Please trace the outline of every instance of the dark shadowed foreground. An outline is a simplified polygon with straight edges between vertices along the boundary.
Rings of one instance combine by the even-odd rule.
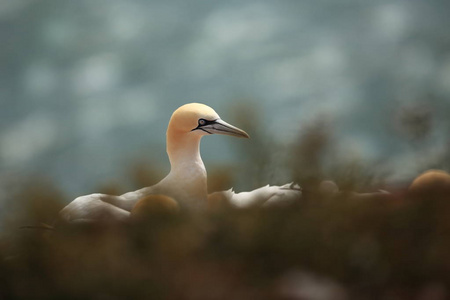
[[[445,299],[449,282],[450,265],[450,194],[439,188],[410,194],[402,190],[390,195],[380,194],[372,197],[360,198],[346,192],[334,195],[320,193],[312,188],[290,208],[236,210],[225,206],[200,214],[190,214],[159,211],[145,219],[140,218],[125,224],[104,224],[69,227],[60,226],[55,230],[12,230],[11,234],[1,241],[0,280],[0,299],[254,299],[413,299]]]
[[[269,150],[281,148],[269,145],[248,126],[254,148],[242,153],[245,163],[238,167],[208,167],[208,185],[210,192],[244,184],[255,187],[270,183],[275,184],[286,183],[274,170],[284,164],[287,175],[302,186],[302,197],[289,207],[274,208],[234,209],[222,203],[212,203],[210,210],[197,214],[151,205],[149,215],[142,214],[126,223],[76,226],[58,226],[54,229],[18,229],[24,225],[51,224],[63,204],[63,195],[42,179],[16,183],[18,191],[4,201],[2,229],[0,239],[0,299],[297,299],[301,300],[354,299],[400,299],[439,300],[449,298],[450,271],[450,176],[441,172],[430,173],[408,189],[410,182],[399,184],[389,183],[380,162],[366,162],[352,156],[342,157],[332,146],[336,143],[327,122],[314,122],[302,132],[290,151],[272,165]],[[152,185],[162,177],[155,168],[146,168],[140,165],[130,176],[135,185],[128,187],[113,183],[104,185],[99,191],[114,194]],[[448,154],[440,159],[420,160],[419,170],[437,166],[448,170]],[[386,188],[392,193],[357,194],[353,191],[375,191],[379,188]],[[330,181],[323,185],[323,180],[332,178],[339,188]],[[243,175],[236,180],[235,174]]]

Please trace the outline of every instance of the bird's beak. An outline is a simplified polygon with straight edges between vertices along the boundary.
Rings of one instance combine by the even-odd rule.
[[[207,132],[212,133],[218,134],[227,135],[244,138],[250,138],[250,136],[244,131],[220,119],[215,120],[215,121],[208,124],[202,127],[203,130],[204,128]]]

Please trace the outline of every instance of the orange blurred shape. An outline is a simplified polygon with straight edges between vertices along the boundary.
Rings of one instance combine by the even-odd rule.
[[[447,172],[440,170],[432,169],[423,173],[416,178],[409,187],[409,191],[413,193],[418,195],[427,194],[438,194],[445,195],[450,197],[450,176]]]
[[[150,195],[139,200],[133,208],[131,212],[131,218],[134,220],[144,220],[156,216],[171,215],[177,213],[179,210],[179,206],[177,202],[173,198],[163,195]]]

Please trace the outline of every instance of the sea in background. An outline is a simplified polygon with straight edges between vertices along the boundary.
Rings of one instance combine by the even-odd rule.
[[[266,183],[279,184],[291,178],[280,166],[288,147],[295,143],[303,128],[322,121],[332,133],[336,153],[385,165],[393,181],[400,181],[414,177],[424,165],[442,167],[449,149],[450,113],[450,3],[446,1],[364,1],[356,0],[334,1],[203,1],[33,0],[16,0],[0,2],[0,182],[3,196],[8,189],[23,188],[22,178],[45,178],[60,190],[67,201],[77,196],[97,191],[99,186],[113,182],[124,183],[124,189],[136,187],[130,184],[130,165],[157,169],[161,177],[170,169],[165,150],[165,131],[171,113],[180,105],[190,102],[200,102],[210,105],[226,120],[257,136],[249,141],[220,136],[206,137],[202,143],[202,155],[208,170],[233,165],[239,179],[232,183],[237,189],[248,190]],[[253,173],[241,169],[252,168],[249,150],[265,151],[265,162],[273,172],[256,182],[249,179]]]

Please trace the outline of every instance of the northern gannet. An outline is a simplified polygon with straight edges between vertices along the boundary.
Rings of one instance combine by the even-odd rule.
[[[200,140],[204,135],[219,134],[245,138],[250,138],[246,132],[222,120],[214,110],[206,105],[198,103],[190,103],[180,107],[173,113],[168,125],[166,137],[166,148],[171,167],[169,174],[155,185],[118,196],[99,194],[94,194],[78,197],[60,211],[59,216],[63,222],[110,221],[124,220],[128,218],[133,207],[139,200],[150,195],[160,194],[168,196],[176,200],[182,208],[198,208],[206,205],[207,199],[207,177],[206,170],[200,155]]]

